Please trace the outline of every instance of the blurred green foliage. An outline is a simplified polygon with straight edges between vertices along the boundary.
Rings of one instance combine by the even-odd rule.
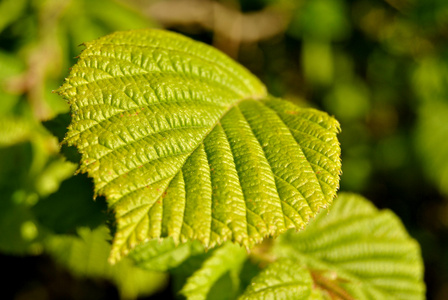
[[[448,291],[442,287],[448,283],[448,146],[448,0],[223,0],[215,2],[213,14],[190,16],[188,11],[181,11],[182,19],[169,19],[179,11],[179,1],[47,0],[1,0],[0,5],[0,231],[0,251],[5,255],[52,253],[62,263],[60,251],[49,245],[57,242],[75,245],[102,232],[107,213],[102,198],[92,202],[93,190],[91,180],[81,175],[73,176],[78,163],[67,148],[61,152],[59,143],[65,131],[68,107],[62,99],[50,92],[61,84],[82,48],[80,44],[117,30],[151,27],[167,27],[216,46],[227,45],[222,50],[234,56],[264,81],[270,91],[301,105],[317,107],[332,114],[341,122],[342,132],[339,137],[342,145],[343,174],[340,189],[358,192],[369,197],[380,207],[389,207],[401,217],[409,230],[421,243],[426,265],[426,278],[429,299],[447,299]],[[275,34],[267,35],[254,31],[263,22],[272,22],[267,26],[276,30]],[[213,22],[228,10],[234,11],[241,19],[233,18],[223,22]],[[122,295],[133,298],[140,293],[135,290],[130,291],[121,286]],[[187,0],[198,7],[206,7],[211,1],[198,2]],[[105,276],[120,286],[120,278]],[[272,14],[282,22],[273,23]],[[258,13],[259,19],[247,17]],[[230,36],[222,35],[236,28]]]
[[[109,279],[117,285],[120,291],[121,296],[125,299],[130,299],[144,295],[151,294],[160,289],[165,287],[167,278],[165,274],[148,271],[135,267],[130,259],[125,258],[115,265],[110,265],[107,260],[112,246],[106,241],[110,239],[106,226],[101,226],[92,231],[88,228],[83,227],[79,227],[77,233],[79,237],[67,235],[53,236],[46,241],[46,249],[51,254],[62,264],[68,267],[72,273],[78,276],[89,276]]]

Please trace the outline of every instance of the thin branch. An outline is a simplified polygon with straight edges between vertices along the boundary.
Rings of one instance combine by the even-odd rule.
[[[214,33],[214,44],[218,47],[232,56],[236,56],[240,43],[254,43],[271,38],[284,32],[291,18],[290,12],[284,9],[281,10],[271,6],[269,6],[257,12],[243,13],[235,9],[227,7],[220,3],[208,0],[174,0],[170,1],[162,1],[152,2],[142,8],[143,13],[149,17],[156,20],[165,27],[182,26],[197,26]]]

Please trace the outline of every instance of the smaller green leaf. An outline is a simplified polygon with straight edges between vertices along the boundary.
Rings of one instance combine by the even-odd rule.
[[[187,282],[180,292],[190,300],[194,300],[207,299],[208,293],[216,282],[224,275],[229,272],[231,273],[231,277],[236,279],[239,272],[247,256],[245,249],[237,245],[228,242],[213,252],[212,256],[205,261],[199,270],[194,273],[187,281]],[[236,286],[233,291],[228,292],[232,294],[238,290]]]
[[[199,254],[205,250],[199,242],[195,241],[177,245],[172,238],[167,238],[160,241],[156,239],[152,240],[145,244],[137,246],[128,256],[140,267],[147,270],[160,271],[166,271],[178,266],[192,255]]]
[[[57,191],[62,181],[66,179],[71,177],[75,172],[78,165],[71,162],[67,161],[62,157],[55,156],[48,160],[45,167],[39,175],[38,175],[34,184],[35,189],[40,196],[43,197],[47,196]]]
[[[257,276],[252,280],[251,284],[239,299],[239,300],[262,299],[294,299],[298,300],[303,299],[310,299],[312,288],[312,279],[308,270],[300,263],[296,261],[288,259],[281,259],[271,264]],[[311,299],[319,299],[314,297]]]
[[[111,246],[107,241],[110,237],[107,229],[104,225],[92,231],[87,228],[80,228],[78,231],[79,237],[64,235],[54,235],[48,239],[45,246],[47,251],[60,263],[70,269],[72,273],[80,277],[99,278],[107,279],[113,281],[117,286],[122,297],[128,299],[138,298],[138,296],[149,295],[164,287],[166,280],[166,275],[162,273],[146,271],[135,267],[131,261],[127,258],[112,266],[107,261]]]
[[[15,187],[23,189],[35,193],[42,197],[47,196],[56,191],[62,181],[72,176],[78,165],[68,162],[58,154],[59,148],[56,138],[48,133],[40,123],[32,121],[26,116],[8,117],[0,118],[0,179],[4,179],[0,184],[0,190],[3,185],[8,189]]]
[[[325,210],[317,216],[303,232],[295,233],[290,231],[279,237],[273,252],[279,257],[293,257],[299,260],[307,266],[313,277],[315,287],[331,297],[337,297],[345,299],[373,299],[377,300],[386,299],[420,300],[424,298],[425,287],[423,281],[423,265],[418,244],[409,236],[399,219],[390,210],[379,211],[368,201],[359,195],[341,193],[333,205],[329,215]]]
[[[32,133],[31,126],[30,122],[28,122],[20,118],[14,117],[2,117],[0,120],[0,147],[6,147],[10,146],[29,140]]]

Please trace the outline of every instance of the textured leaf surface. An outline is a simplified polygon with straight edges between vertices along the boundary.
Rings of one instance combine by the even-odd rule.
[[[262,299],[294,299],[298,300],[303,299],[309,299],[312,289],[312,279],[310,273],[299,263],[293,260],[284,259],[275,262],[271,264],[257,276],[252,281],[250,285],[239,299],[239,300]]]
[[[212,247],[230,239],[248,247],[260,241],[267,235],[276,235],[290,228],[300,229],[323,207],[327,207],[332,201],[338,187],[340,167],[340,150],[336,135],[340,124],[326,114],[312,109],[302,109],[285,101],[268,97],[263,85],[246,70],[215,49],[176,34],[157,30],[142,30],[116,33],[87,44],[65,84],[57,91],[69,100],[72,112],[72,122],[66,137],[67,143],[77,146],[82,156],[81,169],[94,178],[97,194],[105,195],[109,205],[116,213],[117,227],[110,261],[115,261],[143,242],[154,238],[172,237],[175,242],[197,240],[207,247]]]
[[[318,215],[314,221],[308,225],[305,231],[297,233],[288,232],[279,238],[276,254],[281,257],[294,257],[299,259],[308,266],[313,276],[315,286],[319,287],[324,294],[345,299],[369,299],[373,300],[388,299],[424,299],[423,266],[418,244],[408,235],[400,221],[391,211],[379,211],[369,202],[360,196],[349,194],[341,194],[335,202],[329,214],[325,211]]]
[[[222,276],[228,272],[231,272],[231,277],[236,279],[239,272],[247,256],[245,250],[239,246],[231,243],[227,243],[213,253],[212,256],[205,261],[199,270],[194,273],[187,281],[187,282],[180,292],[189,300],[203,300],[207,299],[208,294],[212,287]]]

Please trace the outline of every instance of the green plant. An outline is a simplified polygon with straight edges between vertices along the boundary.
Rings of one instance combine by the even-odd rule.
[[[170,271],[181,294],[190,299],[383,299],[424,299],[423,269],[418,244],[410,238],[398,219],[389,211],[380,212],[360,196],[341,193],[333,204],[339,184],[340,150],[336,135],[339,130],[339,123],[327,114],[310,108],[300,108],[286,101],[270,96],[260,82],[246,70],[213,48],[172,33],[153,30],[142,30],[116,33],[88,43],[59,93],[67,99],[71,107],[72,119],[64,142],[77,147],[82,156],[80,170],[93,178],[96,196],[105,196],[112,219],[109,224],[113,238],[109,259],[113,265],[123,258],[148,271]],[[48,243],[56,256],[61,247],[72,247],[63,242]],[[86,231],[79,234],[88,240]]]

